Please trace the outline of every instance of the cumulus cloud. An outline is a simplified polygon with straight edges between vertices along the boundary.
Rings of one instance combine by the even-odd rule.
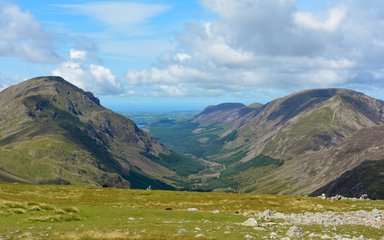
[[[70,49],[69,56],[68,60],[60,64],[57,68],[52,71],[52,75],[60,76],[77,86],[93,93],[102,95],[119,94],[123,92],[120,86],[120,84],[117,78],[110,69],[92,62],[92,59],[87,58],[88,52],[84,51],[85,50]]]
[[[251,93],[258,89],[283,89],[289,91],[302,88],[360,86],[360,88],[371,87],[382,87],[384,83],[382,59],[384,58],[384,14],[376,9],[384,9],[384,2],[380,0],[365,2],[354,0],[339,0],[337,4],[329,5],[315,12],[302,11],[294,0],[199,0],[204,7],[216,15],[215,19],[208,22],[187,24],[184,30],[176,38],[177,46],[173,52],[165,53],[153,68],[127,72],[125,80],[127,85],[144,87],[150,90],[172,95],[212,94],[239,93]],[[169,89],[181,89],[184,91],[169,91]]]
[[[57,62],[59,58],[54,49],[51,39],[50,34],[44,30],[39,22],[29,13],[21,10],[18,6],[7,1],[0,1],[0,56],[15,57],[34,62]]]

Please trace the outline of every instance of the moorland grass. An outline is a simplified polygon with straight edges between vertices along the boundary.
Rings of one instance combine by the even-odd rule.
[[[168,239],[194,239],[199,234],[203,235],[202,239],[245,239],[246,235],[254,236],[256,240],[268,235],[273,231],[280,235],[284,235],[290,226],[286,225],[277,225],[262,231],[240,225],[251,215],[268,209],[285,213],[370,210],[375,208],[384,209],[384,201],[354,201],[350,200],[334,201],[302,196],[291,196],[215,193],[199,193],[195,192],[127,190],[121,189],[68,186],[33,185],[11,184],[0,184],[0,238],[9,239]],[[384,230],[362,226],[341,226],[335,231],[329,227],[315,225],[313,226],[302,226],[304,230],[315,233],[330,232],[336,234],[349,234],[357,237],[361,235],[371,238],[376,239],[384,235]],[[199,211],[188,211],[189,208],[197,208]],[[277,224],[279,220],[268,220]]]

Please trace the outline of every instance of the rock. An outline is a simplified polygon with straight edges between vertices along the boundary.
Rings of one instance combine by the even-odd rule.
[[[322,195],[319,197],[322,199],[326,199],[326,196],[323,192]]]
[[[221,213],[220,212],[219,210],[213,210],[212,213],[217,214]]]
[[[271,232],[270,235],[271,240],[272,239],[276,239],[278,236],[279,235],[275,232]]]
[[[322,236],[321,235],[320,239],[330,239],[332,238],[328,235],[326,234]]]
[[[187,210],[191,212],[196,212],[199,210],[196,208],[188,208]]]
[[[206,236],[203,234],[198,234],[194,237],[197,238],[202,238]]]
[[[303,233],[302,229],[296,226],[292,226],[291,229],[290,227],[286,234],[288,237],[295,238],[299,238],[303,237]]]
[[[368,199],[368,195],[367,194],[363,194],[360,196],[360,200],[367,200]]]
[[[331,198],[333,200],[341,200],[345,198],[341,195],[337,195]]]
[[[253,229],[256,231],[264,231],[267,229],[260,227],[254,227]]]
[[[248,234],[244,236],[245,239],[250,240],[255,239],[255,237]]]
[[[285,238],[281,238],[281,240],[290,240],[290,238],[288,237],[283,237]]]
[[[171,211],[173,209],[169,207],[168,207],[164,209],[167,211]]]
[[[180,231],[178,232],[179,234],[183,234],[187,232],[186,229],[182,228],[178,230]]]
[[[258,225],[257,220],[256,222],[255,218],[249,218],[249,219],[242,223],[241,225],[244,226],[257,227]]]
[[[272,216],[275,212],[271,210],[267,209],[268,210],[265,210],[262,214],[263,217],[268,218]]]
[[[134,221],[136,219],[132,217],[129,217],[128,220],[130,221]]]

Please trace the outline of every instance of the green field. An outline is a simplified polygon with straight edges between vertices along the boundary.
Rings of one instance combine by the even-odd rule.
[[[327,211],[346,212],[361,210],[384,209],[384,202],[371,200],[361,201],[344,200],[336,201],[325,199],[297,196],[259,195],[243,194],[158,191],[128,190],[108,188],[100,188],[65,186],[6,184],[0,184],[0,239],[168,239],[253,239],[269,238],[272,232],[282,237],[286,237],[286,232],[293,225],[274,219],[258,219],[258,224],[263,227],[256,228],[241,225],[244,221],[258,213],[268,209],[282,213],[325,212]],[[326,226],[318,225],[299,225],[303,230],[305,239],[309,233],[315,234],[344,235],[377,239],[384,235],[384,229],[357,225]],[[188,211],[189,208],[196,208],[195,211]]]

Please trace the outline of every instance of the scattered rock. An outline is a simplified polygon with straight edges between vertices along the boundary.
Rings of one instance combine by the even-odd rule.
[[[303,233],[302,229],[296,226],[292,226],[291,229],[290,227],[286,234],[288,237],[295,238],[299,238],[303,237]]]
[[[213,210],[212,213],[217,214],[221,213],[220,212],[219,210]]]
[[[206,236],[203,234],[198,234],[194,237],[197,238],[202,238]]]
[[[196,212],[199,210],[196,208],[188,208],[187,210],[191,212]]]
[[[323,192],[322,195],[319,197],[322,199],[326,199],[326,196]]]
[[[134,221],[136,219],[132,217],[129,217],[128,220],[130,221]]]
[[[255,218],[249,218],[249,219],[242,223],[241,225],[244,226],[257,227],[258,225],[258,224]]]
[[[179,229],[178,233],[181,234],[183,234],[187,232],[186,229],[182,228],[180,229]]]
[[[384,211],[382,210],[374,209],[370,211],[363,210],[348,212],[334,212],[330,211],[322,212],[314,212],[316,213],[309,212],[297,214],[295,213],[288,214],[278,213],[273,214],[268,218],[275,219],[279,219],[284,220],[286,224],[295,225],[315,225],[332,226],[334,227],[342,225],[362,225],[375,228],[382,228],[384,225]],[[256,214],[256,218],[263,219],[264,213],[259,213],[261,214]],[[267,227],[267,222],[260,225]]]

